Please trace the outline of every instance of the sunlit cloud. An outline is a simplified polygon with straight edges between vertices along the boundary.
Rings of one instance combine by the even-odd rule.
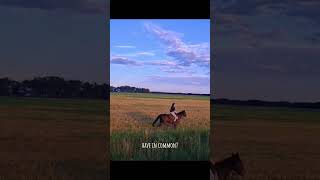
[[[137,47],[130,45],[129,45],[117,45],[113,47],[120,48],[124,48],[133,49]]]
[[[164,29],[161,27],[151,23],[145,23],[144,27],[147,31],[148,32],[156,36],[162,43],[166,45],[166,55],[170,57],[174,58],[174,60],[178,62],[179,65],[185,66],[189,66],[193,64],[195,64],[201,66],[208,66],[209,69],[210,55],[210,48],[209,43],[193,44],[189,44],[183,41],[182,38],[182,34],[180,34],[176,32]]]
[[[143,65],[142,63],[135,60],[129,59],[125,57],[116,56],[112,56],[110,62],[113,64],[126,65],[135,66],[139,66]]]

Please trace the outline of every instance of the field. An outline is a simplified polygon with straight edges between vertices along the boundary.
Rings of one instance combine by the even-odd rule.
[[[107,102],[100,100],[74,100],[66,99],[22,98],[0,97],[0,179],[7,180],[41,180],[79,180],[106,179],[109,173],[108,170],[107,135],[106,106]]]
[[[211,156],[213,160],[218,160],[228,156],[233,152],[240,152],[240,156],[245,164],[246,171],[246,175],[244,179],[267,179],[282,180],[301,179],[305,180],[309,179],[320,180],[320,110],[278,107],[260,107],[240,106],[218,105],[212,105],[213,109],[212,116],[214,119],[212,126],[213,137],[210,143],[213,150]]]
[[[108,132],[106,114],[107,102],[100,100],[84,100],[29,98],[14,98],[0,97],[0,179],[19,180],[31,179],[52,180],[68,180],[105,179],[108,175],[108,144],[106,136]],[[247,170],[245,179],[277,179],[288,180],[295,179],[316,180],[320,179],[320,110],[291,108],[212,105],[213,109],[211,114],[214,119],[212,126],[213,137],[210,141],[212,152],[211,156],[215,161],[228,156],[233,152],[239,152]],[[160,95],[121,94],[121,96],[113,94],[111,98],[112,117],[119,121],[111,121],[112,130],[111,149],[115,152],[129,152],[127,157],[116,153],[114,158],[132,158],[132,154],[139,159],[146,159],[151,156],[155,159],[189,159],[197,154],[196,159],[204,159],[208,150],[207,145],[209,120],[201,118],[210,116],[208,110],[209,106],[206,97],[191,97]],[[150,126],[157,114],[167,112],[174,97],[178,111],[185,109],[188,117],[175,132],[170,128],[154,128]],[[142,151],[134,152],[134,145],[151,137],[171,141],[180,140],[184,142],[178,145],[192,148],[183,148],[175,153],[170,153],[166,151]],[[122,143],[127,143],[126,149],[116,146]]]
[[[112,160],[207,160],[209,153],[209,146],[210,108],[210,104],[209,97],[199,96],[176,95],[156,94],[141,94],[119,93],[112,93],[110,98],[111,108],[110,112],[111,114],[111,131],[110,148]],[[158,128],[151,125],[155,118],[160,114],[169,112],[170,106],[174,101],[176,104],[177,111],[186,110],[187,116],[176,129],[170,127],[164,127]],[[178,142],[178,148],[174,149],[161,149],[157,148],[145,149],[140,147],[143,142],[147,143],[158,142]]]

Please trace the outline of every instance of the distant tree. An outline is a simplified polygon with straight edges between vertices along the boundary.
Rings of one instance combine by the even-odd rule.
[[[9,78],[1,78],[0,81],[0,96],[7,96],[9,95],[8,91],[9,93]]]
[[[150,93],[150,90],[145,88],[140,88],[128,86],[124,86],[116,87],[110,86],[110,92],[122,92],[137,93]]]
[[[8,78],[0,78],[0,96],[25,96],[40,97],[63,98],[97,98],[108,99],[111,92],[120,92],[143,93],[149,93],[151,90],[144,88],[139,88],[128,86],[113,87],[105,83],[103,84],[84,82],[77,80],[66,80],[60,77],[52,76],[48,76],[44,77],[36,77],[30,80],[24,80],[20,82],[12,80]]]

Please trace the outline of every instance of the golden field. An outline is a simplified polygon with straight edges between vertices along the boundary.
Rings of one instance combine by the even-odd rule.
[[[209,150],[208,145],[210,121],[210,104],[209,97],[197,96],[148,94],[112,93],[110,98],[111,130],[111,142],[110,147],[113,160],[203,160],[207,159]],[[159,114],[165,113],[169,113],[170,106],[174,101],[176,105],[177,112],[185,110],[188,115],[181,122],[176,129],[170,127],[152,127],[152,123]],[[146,150],[140,148],[142,142],[160,142],[179,142],[179,148],[176,150],[158,150],[160,149]]]
[[[159,95],[137,94],[112,94],[110,100],[111,128],[111,132],[116,131],[125,131],[129,130],[154,129],[151,125],[152,123],[159,114],[168,113],[172,103],[175,101],[176,105],[177,112],[184,110],[187,112],[187,117],[183,119],[181,124],[179,124],[179,129],[209,129],[210,125],[210,103],[209,99],[202,97],[190,99],[186,96],[185,97],[181,96],[181,95],[177,97],[173,96]]]

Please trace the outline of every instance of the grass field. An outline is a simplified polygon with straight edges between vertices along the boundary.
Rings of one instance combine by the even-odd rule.
[[[217,160],[228,156],[233,152],[240,152],[240,156],[244,162],[247,173],[244,179],[281,179],[285,180],[302,179],[304,180],[309,179],[320,179],[320,110],[292,108],[274,107],[260,107],[240,106],[218,105],[212,105],[213,109],[212,116],[214,120],[212,127],[213,137],[210,143],[212,150],[211,158]]]
[[[108,142],[106,142],[107,129],[106,116],[106,101],[98,100],[82,100],[31,98],[14,98],[0,97],[0,179],[19,180],[31,179],[52,180],[105,179],[108,175]],[[214,119],[212,126],[213,137],[210,143],[212,150],[211,158],[217,160],[228,156],[233,152],[239,152],[244,162],[247,173],[245,179],[316,180],[320,179],[320,110],[291,108],[212,105],[213,109],[211,114]],[[202,117],[209,117],[208,106],[207,97],[193,97],[189,99],[177,96],[174,100],[179,110],[187,110],[187,118],[175,132],[170,128],[155,129],[150,126],[157,114],[167,112],[173,97],[148,95],[130,94],[117,95],[113,94],[111,98],[112,115],[119,121],[111,121],[113,135],[112,144],[117,145],[129,141],[126,147],[129,153],[122,158],[130,159],[134,153],[138,159],[146,159],[151,156],[155,159],[174,159],[174,154],[178,154],[177,158],[193,158],[196,153],[201,155],[195,158],[202,159],[209,150],[205,146],[209,124],[208,119],[202,121]],[[184,142],[178,145],[192,148],[182,148],[180,152],[172,153],[165,151],[142,151],[134,152],[134,144],[138,144],[147,138],[173,141],[177,140]],[[112,151],[121,153],[121,147],[111,145]],[[121,157],[121,154],[113,154],[117,157]]]
[[[110,145],[112,160],[207,160],[209,153],[209,146],[210,108],[210,104],[209,97],[201,96],[174,95],[154,94],[141,94],[119,93],[112,93],[111,96],[111,145]],[[157,115],[168,112],[172,102],[176,103],[177,111],[186,110],[187,116],[181,123],[175,131],[172,127],[166,127],[156,128],[151,125]],[[174,149],[144,149],[140,147],[142,142],[179,142],[178,148]]]
[[[81,180],[104,179],[108,176],[107,145],[106,108],[106,101],[98,100],[82,100],[31,98],[24,98],[0,97],[0,179],[7,180],[38,180]]]

